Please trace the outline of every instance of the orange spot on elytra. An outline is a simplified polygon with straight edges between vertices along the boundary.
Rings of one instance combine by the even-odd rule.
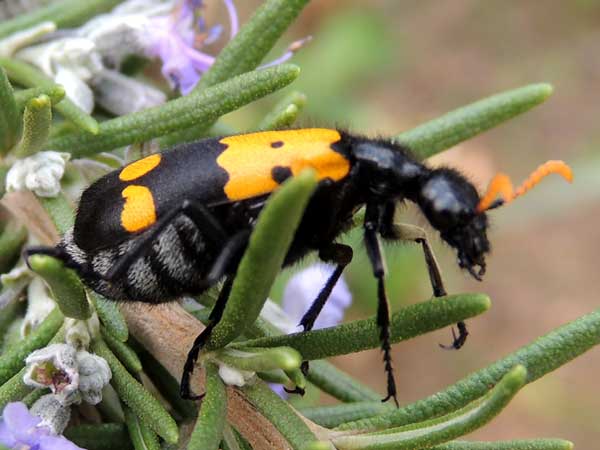
[[[156,211],[153,197],[151,192],[147,187],[136,185],[132,185],[127,187],[122,191],[122,195],[125,201],[121,215],[121,225],[129,232],[135,232],[140,231],[150,226],[156,222]]]
[[[489,208],[494,202],[499,195],[506,204],[511,201],[527,192],[540,182],[545,177],[553,173],[560,174],[567,182],[572,182],[573,178],[573,173],[571,168],[564,162],[560,160],[549,160],[540,166],[530,174],[528,178],[514,191],[510,179],[507,175],[500,173],[493,178],[486,193],[480,201],[477,208],[477,212],[482,212]]]
[[[342,179],[349,173],[350,163],[344,156],[332,149],[331,145],[341,139],[340,132],[332,129],[301,129],[295,130],[270,131],[233,136],[221,139],[219,142],[228,146],[217,158],[217,163],[229,174],[229,179],[224,188],[225,193],[230,200],[241,200],[269,193],[278,188],[278,183],[272,178],[272,169],[277,166],[288,167],[295,177],[304,168],[312,168],[316,171],[318,179],[330,178],[335,181]]]
[[[119,179],[123,181],[131,181],[136,179],[144,175],[152,170],[160,164],[161,158],[161,154],[154,154],[134,162],[128,165],[122,169],[119,175]]]

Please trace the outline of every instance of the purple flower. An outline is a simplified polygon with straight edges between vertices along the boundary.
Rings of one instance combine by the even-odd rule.
[[[207,30],[202,17],[196,18],[197,13],[203,6],[203,2],[198,0],[183,0],[172,15],[155,17],[151,19],[146,35],[146,52],[149,57],[159,57],[163,61],[162,72],[163,76],[170,82],[173,87],[185,95],[191,91],[199,79],[202,73],[208,70],[214,61],[215,57],[197,50],[199,46],[213,41],[218,37],[221,27],[217,26]],[[232,0],[223,0],[228,11],[230,20],[231,38],[237,33],[239,27],[237,13]]]
[[[335,268],[331,265],[325,264],[315,264],[294,275],[287,284],[283,296],[282,308],[292,319],[298,322],[316,298]],[[350,305],[352,301],[352,296],[342,275],[333,289],[330,296],[314,324],[314,329],[324,328],[337,325],[342,321],[345,311]],[[301,326],[295,331],[302,331]]]
[[[62,436],[53,436],[48,427],[40,426],[41,419],[31,414],[24,403],[20,402],[14,402],[6,405],[0,420],[0,444],[12,449],[25,450],[84,450]]]

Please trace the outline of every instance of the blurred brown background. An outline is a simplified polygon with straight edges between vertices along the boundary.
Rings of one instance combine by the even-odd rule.
[[[409,402],[437,391],[562,324],[599,307],[597,250],[600,246],[600,131],[600,82],[600,2],[591,0],[497,1],[456,0],[450,1],[372,1],[312,0],[279,51],[296,38],[312,35],[315,39],[293,59],[303,67],[301,78],[293,87],[309,95],[303,124],[340,125],[368,135],[393,135],[457,107],[498,92],[536,82],[552,82],[556,92],[545,104],[434,159],[460,168],[483,189],[496,170],[506,171],[518,184],[537,164],[551,158],[564,159],[574,167],[576,180],[571,187],[557,178],[548,179],[537,189],[508,207],[492,212],[493,226],[490,237],[494,247],[483,284],[472,281],[458,270],[450,251],[433,236],[449,292],[479,291],[489,294],[493,302],[491,311],[469,322],[471,338],[461,352],[440,351],[437,344],[451,341],[449,329],[394,346],[394,357],[402,402]],[[469,438],[486,440],[544,437],[562,437],[573,441],[579,449],[596,448],[600,435],[600,391],[597,381],[600,374],[600,349],[595,350],[523,390],[499,418]],[[396,307],[429,298],[430,290],[420,250],[404,246],[387,250],[390,273],[388,284]],[[356,299],[350,318],[364,317],[374,312],[375,292],[373,281],[365,275],[366,255],[359,251],[347,275]],[[384,381],[378,350],[336,359],[336,364],[383,393]],[[250,126],[251,111],[229,118],[238,126]],[[254,0],[240,4],[242,21],[261,2]],[[409,209],[406,215],[408,222],[423,224],[425,220]]]

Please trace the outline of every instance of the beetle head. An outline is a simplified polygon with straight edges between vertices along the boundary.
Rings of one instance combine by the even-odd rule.
[[[417,198],[417,202],[431,225],[439,231],[442,238],[451,246],[456,249],[460,267],[466,269],[474,278],[481,280],[486,268],[485,255],[490,251],[490,246],[487,236],[488,220],[484,211],[479,211],[478,206],[480,198],[474,186],[459,173],[451,169],[444,168],[431,171],[421,183]]]

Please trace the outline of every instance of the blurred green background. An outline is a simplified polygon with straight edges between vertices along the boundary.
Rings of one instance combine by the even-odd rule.
[[[447,164],[461,169],[483,190],[494,173],[502,169],[518,183],[538,164],[550,158],[566,160],[575,169],[575,182],[570,186],[554,177],[520,200],[491,214],[493,252],[488,259],[488,271],[482,284],[471,280],[458,270],[453,253],[431,234],[449,292],[479,291],[489,294],[494,305],[487,314],[469,322],[471,338],[461,352],[442,351],[437,344],[451,342],[449,329],[394,346],[394,357],[401,402],[409,402],[432,393],[560,325],[598,307],[598,249],[600,245],[600,128],[597,123],[600,117],[600,2],[591,0],[497,1],[455,0],[366,1],[312,0],[274,56],[295,40],[312,34],[313,40],[293,58],[304,71],[292,88],[307,93],[308,101],[301,125],[338,126],[369,135],[394,135],[455,108],[497,92],[536,82],[551,82],[556,92],[547,102],[528,113],[433,159],[431,164]],[[526,388],[497,420],[471,436],[475,439],[508,439],[559,436],[573,441],[578,448],[595,448],[600,437],[598,377],[600,373],[600,350],[596,349],[564,368]],[[400,245],[386,248],[389,271],[388,286],[394,309],[428,298],[431,294],[421,253],[415,246]],[[346,277],[356,298],[349,318],[365,317],[375,312],[375,289],[364,251],[358,251]],[[384,391],[384,376],[378,350],[337,358],[336,364],[380,391]],[[251,129],[258,109],[264,111],[277,100],[273,98],[226,118],[234,126]],[[261,2],[254,0],[238,2],[242,22]],[[426,221],[410,206],[402,213],[406,222],[424,225]],[[282,283],[296,267],[284,274],[273,296],[279,297]],[[359,245],[359,235],[349,238]]]

